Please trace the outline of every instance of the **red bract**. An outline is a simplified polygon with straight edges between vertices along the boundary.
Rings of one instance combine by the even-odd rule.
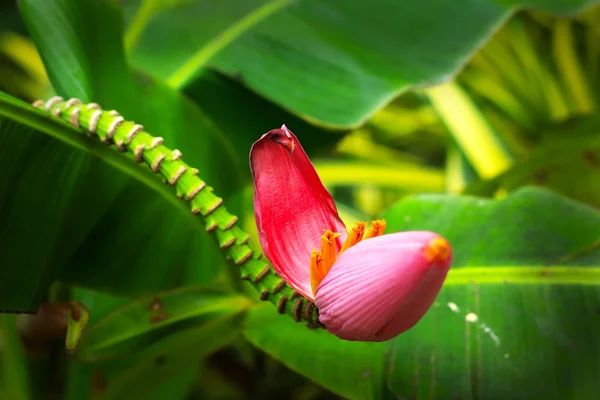
[[[440,289],[450,267],[452,256],[450,246],[446,240],[433,232],[406,232],[382,236],[386,221],[374,221],[367,231],[365,223],[357,223],[348,234],[337,212],[334,201],[321,182],[312,164],[295,136],[284,126],[263,135],[252,147],[250,154],[250,164],[254,182],[254,204],[256,221],[263,250],[279,275],[293,288],[308,299],[314,301],[320,312],[320,320],[330,332],[345,340],[378,341],[387,340],[412,327],[428,310]]]
[[[309,271],[309,260],[312,249],[319,248],[321,244],[321,236],[326,228],[343,235],[337,239],[340,243],[345,239],[346,231],[345,226],[339,217],[333,199],[321,182],[312,164],[295,136],[284,126],[280,129],[272,130],[261,137],[251,148],[250,157],[251,170],[254,181],[254,210],[261,244],[266,257],[270,260],[278,274],[292,287],[305,297],[312,299]]]

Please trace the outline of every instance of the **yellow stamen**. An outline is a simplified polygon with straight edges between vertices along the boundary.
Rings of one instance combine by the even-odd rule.
[[[362,240],[382,235],[386,227],[386,220],[376,220],[371,223],[369,231],[365,234],[366,223],[362,222],[357,222],[349,234],[338,253],[337,238],[341,235],[330,230],[325,230],[321,240],[321,247],[320,251],[313,250],[310,259],[310,281],[313,294],[316,294],[316,290],[337,259],[342,253]]]
[[[319,267],[320,253],[314,250],[313,249],[310,259],[310,281],[313,294],[315,294],[318,286],[324,277],[325,276],[321,271]]]
[[[378,220],[372,221],[370,228],[368,231],[364,236],[363,240],[366,239],[372,238],[378,236],[383,235],[386,227],[386,222],[383,218],[382,220]]]
[[[336,238],[340,236],[340,233],[335,233],[329,230],[325,230],[324,234],[321,238],[321,258],[323,262],[321,269],[324,277],[327,274],[335,261],[338,252],[337,246],[337,242]]]
[[[346,250],[361,241],[363,237],[366,225],[366,223],[362,222],[357,222],[352,229],[339,252],[338,257]]]
[[[319,252],[313,250],[310,261],[310,281],[313,294],[316,294],[316,289],[335,262],[337,253],[337,243],[336,238],[341,235],[325,229],[324,235],[321,238],[321,251]]]
[[[437,261],[443,261],[447,260],[450,255],[451,251],[451,247],[447,240],[438,236],[437,238],[431,239],[425,249],[425,254],[426,258],[432,262]]]

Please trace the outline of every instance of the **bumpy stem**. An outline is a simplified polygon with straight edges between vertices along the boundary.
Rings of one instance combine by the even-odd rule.
[[[289,287],[262,258],[262,254],[256,255],[248,244],[249,235],[236,225],[238,218],[227,211],[221,198],[217,197],[198,175],[198,170],[187,165],[182,159],[182,153],[178,150],[171,150],[165,146],[161,137],[154,137],[144,130],[143,126],[126,120],[115,111],[103,111],[99,105],[94,103],[84,104],[78,99],[65,100],[57,96],[45,101],[37,101],[32,105],[46,111],[52,116],[68,122],[92,138],[97,138],[104,144],[113,146],[125,156],[132,157],[138,164],[146,164],[153,173],[161,175],[165,183],[175,188],[177,197],[185,200],[190,204],[192,214],[202,216],[206,231],[215,235],[221,250],[225,252],[227,258],[240,268],[242,279],[248,281],[260,294],[260,300],[273,302],[280,314],[287,313],[298,322],[306,321],[309,328],[323,327],[318,318],[318,311],[314,304]]]

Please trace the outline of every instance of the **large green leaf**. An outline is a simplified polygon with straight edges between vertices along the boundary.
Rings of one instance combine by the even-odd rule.
[[[127,66],[122,45],[122,30],[120,12],[116,1],[93,0],[84,2],[69,0],[21,0],[20,4],[21,14],[39,51],[54,88],[59,95],[79,98],[85,102],[97,102],[108,108],[114,108],[134,119],[139,119],[143,117],[139,95],[133,83],[133,77]],[[104,27],[102,29],[93,29],[94,24]]]
[[[70,126],[14,99],[0,96],[1,143],[0,159],[6,175],[0,186],[2,199],[0,233],[2,238],[0,294],[1,309],[15,311],[33,311],[48,284],[57,277],[70,282],[126,294],[145,293],[177,286],[185,282],[210,282],[220,269],[218,248],[185,206],[175,198],[172,190],[147,171],[98,141],[91,140]],[[86,219],[86,211],[109,210],[100,222]],[[112,191],[111,181],[127,181],[129,175],[133,177],[123,189]],[[92,160],[97,160],[96,174],[89,173]]]
[[[311,156],[326,152],[343,137],[341,131],[332,131],[318,127],[290,113],[278,106],[266,100],[234,80],[210,70],[206,70],[185,88],[185,94],[193,100],[209,117],[221,131],[226,132],[232,138],[238,159],[246,160],[251,146],[261,135],[284,124],[299,137],[306,152]],[[249,167],[245,172],[249,177]]]
[[[16,311],[32,311],[48,284],[57,277],[69,282],[126,294],[149,293],[186,283],[210,283],[219,271],[218,250],[209,236],[197,229],[201,226],[189,216],[181,213],[171,205],[179,203],[158,180],[123,159],[112,150],[105,151],[64,125],[50,122],[50,118],[8,99],[2,105],[1,115],[21,125],[3,122],[0,155],[7,178],[2,180],[2,191],[0,234],[2,238],[2,285],[0,309]],[[57,91],[65,97],[75,96],[96,101],[107,107],[115,107],[127,118],[144,124],[148,130],[161,135],[171,147],[186,149],[185,156],[220,193],[226,194],[237,186],[238,157],[234,157],[231,142],[214,127],[193,103],[178,93],[146,78],[133,80],[124,60],[121,42],[121,21],[118,7],[113,2],[91,1],[85,8],[80,2],[57,0],[47,1],[23,0],[21,8]],[[102,160],[134,174],[135,180],[106,167]],[[96,158],[75,150],[64,142],[101,157]],[[223,166],[231,167],[229,177],[218,173]],[[106,268],[106,256],[119,261]],[[163,194],[159,197],[152,194],[147,185]],[[101,40],[93,35],[105,30]],[[58,141],[42,135],[40,131],[55,137]]]
[[[80,86],[91,87],[83,98],[100,102],[103,106],[122,107],[113,101],[122,86],[124,92],[132,91],[134,95],[120,111],[125,118],[144,124],[148,131],[163,137],[169,146],[184,150],[185,159],[200,170],[203,178],[225,197],[240,186],[241,170],[250,145],[263,131],[253,132],[255,126],[224,124],[220,121],[239,120],[231,117],[236,108],[243,109],[241,105],[221,110],[217,122],[227,131],[225,136],[202,111],[186,97],[145,77],[133,81],[122,57],[120,9],[115,1],[92,1],[89,7],[73,0],[24,0],[23,13],[28,15],[29,26],[49,71],[54,69],[53,83],[62,96],[80,95]],[[176,276],[179,281],[189,283],[208,282],[219,268],[215,248],[206,235],[190,233],[163,205],[151,200],[136,183],[128,182],[118,190],[113,201],[102,203],[106,210],[101,221],[93,225],[93,231],[84,231],[76,235],[77,240],[83,242],[72,265],[62,276],[65,280],[124,293],[133,289],[140,293],[146,293],[170,287]],[[89,64],[102,64],[111,60],[97,60],[107,54],[116,61],[109,68],[119,68],[113,80],[107,80],[106,75],[97,73]],[[100,173],[97,177],[88,177],[91,186],[113,185],[117,178]],[[109,268],[103,267],[110,254],[101,250],[108,248],[123,256]],[[102,35],[96,46],[88,46],[97,33],[109,29],[110,35]],[[165,231],[176,231],[180,234],[152,235],[153,240],[149,241],[150,232]],[[77,57],[59,58],[56,53],[76,53]],[[68,71],[79,71],[75,74],[60,73],[69,60]],[[236,131],[244,133],[243,140],[233,135]],[[83,207],[87,202],[83,199],[75,205]],[[94,97],[98,94],[111,93],[100,99]],[[153,270],[151,274],[142,273],[144,268]],[[86,196],[93,195],[94,189],[90,187]],[[245,178],[249,178],[248,169],[244,166]],[[80,77],[84,77],[91,82],[79,82]],[[142,248],[153,248],[152,252],[144,252]],[[99,52],[98,46],[107,47]],[[48,29],[52,35],[44,35]],[[113,84],[113,89],[104,89]],[[178,254],[177,259],[169,254]],[[193,254],[189,257],[184,250]],[[136,112],[126,112],[135,108]]]
[[[193,218],[186,208],[186,216],[174,208],[184,206],[175,199],[172,191],[166,190],[170,195],[169,199],[155,197],[148,188],[138,182],[130,181],[108,208],[104,218],[96,224],[71,261],[71,265],[61,277],[67,281],[121,293],[142,294],[166,289],[188,283],[209,283],[221,269],[224,261],[213,239],[201,229],[201,223]],[[167,145],[182,150],[187,161],[201,171],[202,177],[221,194],[226,196],[239,186],[241,181],[238,175],[240,160],[234,156],[231,144],[212,124],[193,103],[176,92],[152,81],[147,81],[143,94],[149,117],[147,126],[154,126],[154,132],[164,138]],[[227,167],[229,174],[220,173]],[[160,183],[160,189],[164,194],[164,185]],[[111,179],[111,175],[105,174],[104,179]],[[114,250],[106,253],[106,247]]]
[[[345,342],[323,332],[311,331],[286,319],[256,310],[250,317],[261,322],[250,324],[245,333],[248,339],[289,366],[339,394],[358,399],[391,397],[404,398],[440,398],[583,399],[594,398],[597,378],[600,373],[600,341],[595,333],[600,327],[596,315],[600,302],[600,212],[542,189],[524,188],[499,201],[457,196],[427,195],[407,198],[396,205],[385,215],[390,231],[427,229],[442,233],[451,243],[454,250],[453,267],[441,292],[431,309],[415,328],[384,344]]]
[[[0,309],[12,311],[33,311],[45,288],[58,273],[63,262],[72,253],[81,239],[78,235],[85,233],[104,210],[103,203],[111,200],[119,190],[117,178],[114,185],[102,185],[101,181],[96,182],[103,189],[86,203],[86,187],[90,187],[86,179],[98,175],[98,164],[93,165],[91,156],[82,151],[74,151],[72,147],[51,138],[59,130],[65,131],[64,141],[83,150],[89,148],[84,137],[75,134],[73,130],[57,122],[52,123],[47,116],[24,105],[0,96],[0,163],[3,169],[3,177],[0,181],[0,231],[1,246],[0,259]],[[46,129],[48,136],[40,135],[37,129]],[[81,224],[75,224],[73,219],[78,219]]]
[[[45,64],[55,90],[64,97],[78,97],[85,101],[95,101],[106,107],[117,108],[130,118],[142,117],[143,112],[137,99],[134,83],[125,63],[121,43],[120,19],[118,9],[110,2],[89,1],[86,8],[81,2],[23,0],[21,4],[21,11]],[[52,141],[57,149],[44,149],[44,142],[48,138],[38,135],[30,140],[30,146],[43,154],[39,157],[31,151],[17,150],[18,140],[11,147],[4,147],[3,151],[19,154],[22,164],[31,165],[31,159],[40,161],[39,167],[31,166],[42,176],[19,180],[17,188],[27,196],[40,181],[48,184],[48,192],[62,193],[62,197],[52,205],[55,211],[35,220],[46,231],[36,235],[20,234],[12,228],[6,230],[15,243],[7,249],[7,254],[22,252],[22,246],[34,239],[37,243],[29,243],[43,250],[46,246],[53,251],[56,259],[51,259],[42,251],[38,256],[41,261],[37,265],[25,259],[20,268],[30,269],[47,264],[48,272],[44,275],[31,272],[31,276],[39,276],[40,291],[57,275],[102,217],[110,205],[128,183],[127,175],[115,174],[98,159],[84,155],[56,142]],[[45,197],[28,195],[30,204],[15,201],[16,206],[11,212],[18,216],[21,204],[24,211],[42,209],[40,201]],[[53,169],[39,168],[48,157],[60,160]],[[86,30],[94,20],[89,16],[100,17],[96,20],[105,28],[110,27],[103,34],[101,28]],[[40,229],[36,224],[19,224],[30,229]],[[66,186],[69,181],[59,177],[67,175],[73,183],[71,189]],[[87,143],[82,143],[83,148],[89,147]],[[15,264],[11,263],[10,268],[15,269]],[[49,197],[53,193],[43,193]]]
[[[193,163],[212,165],[217,162],[234,167],[241,165],[234,155],[232,142],[214,127],[211,122],[198,108],[177,92],[155,83],[146,77],[134,77],[127,65],[122,44],[122,18],[119,3],[115,0],[94,0],[84,3],[74,0],[22,0],[21,5],[22,13],[43,60],[57,94],[67,97],[76,97],[88,102],[97,102],[106,109],[114,108],[128,119],[142,123],[151,132],[159,133],[171,146],[186,148],[186,159]],[[228,186],[220,187],[216,179],[221,174],[216,174],[211,182],[222,193]],[[237,176],[234,172],[225,182],[235,184]]]
[[[353,126],[364,122],[372,113],[399,93],[412,87],[441,82],[454,74],[511,13],[521,5],[558,13],[573,12],[595,2],[591,0],[508,0],[503,2],[472,0],[432,0],[416,2],[393,2],[378,0],[366,5],[360,0],[326,0],[322,1],[262,0],[244,1],[243,5],[232,0],[216,2],[196,1],[172,2],[171,7],[145,19],[150,22],[131,53],[135,65],[165,80],[173,87],[183,87],[200,73],[201,68],[210,66],[240,79],[263,96],[308,119],[335,126]]]

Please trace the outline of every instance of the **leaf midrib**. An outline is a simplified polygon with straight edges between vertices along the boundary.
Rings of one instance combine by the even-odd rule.
[[[596,266],[585,267],[575,266],[479,266],[456,267],[450,270],[444,285],[464,285],[472,283],[481,284],[532,284],[545,285],[549,284],[594,285],[600,285],[600,265]]]
[[[184,63],[174,72],[166,80],[167,85],[175,89],[180,89],[193,78],[204,65],[214,56],[240,36],[259,23],[296,0],[273,0],[255,9],[251,12],[245,15],[216,36],[197,51]]]

